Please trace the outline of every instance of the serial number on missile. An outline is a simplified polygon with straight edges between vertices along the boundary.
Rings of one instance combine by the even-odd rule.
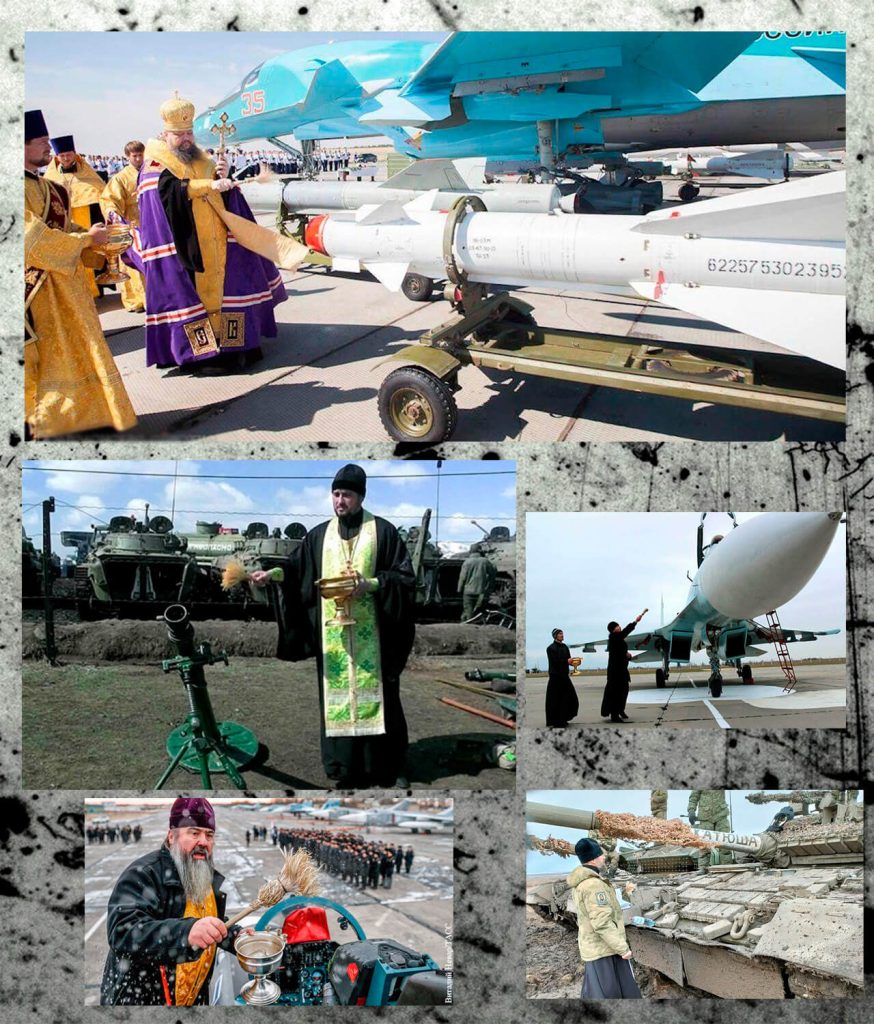
[[[844,264],[807,261],[795,261],[763,260],[736,258],[708,258],[707,263],[707,270],[712,272],[746,274],[756,273],[767,276],[785,276],[815,278],[843,279],[846,273]]]

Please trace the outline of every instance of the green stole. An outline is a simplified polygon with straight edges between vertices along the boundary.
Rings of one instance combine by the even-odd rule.
[[[321,598],[321,635],[323,658],[324,728],[328,738],[380,735],[385,734],[379,633],[375,597],[369,593],[356,599],[350,607],[355,626],[327,626],[326,621],[334,615],[334,600]],[[377,539],[374,515],[365,510],[358,536],[353,542],[352,567],[367,580],[376,576]],[[347,569],[348,544],[339,535],[338,519],[334,518],[327,528],[322,547],[322,577],[329,578],[342,575]]]

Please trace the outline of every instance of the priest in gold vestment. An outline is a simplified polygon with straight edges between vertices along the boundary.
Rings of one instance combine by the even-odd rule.
[[[104,220],[100,207],[100,197],[104,187],[104,182],[93,168],[76,150],[73,136],[67,135],[49,139],[54,154],[46,167],[44,178],[62,185],[70,195],[70,216],[72,221],[87,230],[92,226]],[[89,290],[94,298],[100,294],[95,272],[103,269],[105,262],[102,256],[87,272]]]
[[[40,177],[37,172],[51,160],[48,133],[40,110],[25,111],[25,420],[33,438],[42,439],[107,427],[122,431],[134,426],[137,419],[102,331],[86,275],[85,260],[95,261],[94,247],[106,242],[105,226],[97,224],[86,230],[72,222],[67,190]]]
[[[145,145],[140,141],[134,140],[127,143],[124,148],[124,153],[128,160],[128,165],[122,170],[111,177],[102,192],[100,202],[102,212],[108,223],[116,217],[135,227],[139,226],[139,213],[137,199],[138,175],[143,164]],[[130,276],[120,284],[121,299],[125,309],[130,312],[143,312],[145,308],[145,291],[142,275],[132,267],[126,267],[125,272]]]

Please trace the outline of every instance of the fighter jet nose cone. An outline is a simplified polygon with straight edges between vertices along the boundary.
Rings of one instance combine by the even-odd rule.
[[[701,593],[718,612],[733,618],[749,618],[777,609],[799,593],[819,567],[840,524],[840,514],[821,512],[764,513],[742,524],[707,554],[698,575]]]

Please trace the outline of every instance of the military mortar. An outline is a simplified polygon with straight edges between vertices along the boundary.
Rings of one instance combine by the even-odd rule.
[[[798,816],[780,831],[751,834],[714,832],[660,819],[622,815],[631,839],[654,838],[659,827],[672,829],[671,844],[683,829],[693,835],[695,842],[734,851],[740,863],[703,866],[694,847],[658,843],[643,853],[623,853],[613,882],[634,882],[624,913],[627,937],[636,962],[682,985],[725,998],[858,997],[862,996],[863,821],[824,824]],[[554,877],[530,887],[527,902],[540,914],[576,928],[576,909],[567,883]],[[597,813],[528,802],[527,820],[595,832],[606,824],[610,836],[621,830]]]
[[[176,648],[177,656],[161,662],[164,673],[179,671],[185,691],[189,709],[185,722],[171,732],[165,745],[171,761],[155,786],[156,791],[162,789],[178,765],[191,773],[199,773],[204,790],[212,788],[211,773],[226,774],[238,790],[247,788],[240,770],[255,760],[259,749],[259,743],[253,732],[233,721],[220,722],[216,720],[207,689],[204,666],[229,661],[224,651],[214,652],[206,641],[195,647],[195,637],[188,610],[182,604],[168,606],[160,620],[166,624],[169,638]]]

